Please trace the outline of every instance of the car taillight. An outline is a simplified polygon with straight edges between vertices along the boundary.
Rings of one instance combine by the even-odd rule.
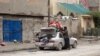
[[[53,43],[56,42],[52,40],[48,41]]]

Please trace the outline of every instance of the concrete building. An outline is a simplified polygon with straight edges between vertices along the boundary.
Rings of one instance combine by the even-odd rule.
[[[87,3],[81,2],[80,3],[82,4],[90,10],[95,12],[96,11],[100,11],[100,0],[86,0]]]
[[[81,24],[80,27],[81,25],[81,33],[83,37],[83,34],[87,33],[87,31],[95,28],[95,23],[94,25],[93,17],[90,15],[82,15],[80,16],[81,22],[80,20]],[[92,33],[92,32],[91,31],[91,33]]]
[[[81,18],[81,26],[83,29],[83,31],[87,31],[88,28],[95,28],[95,27],[92,16],[88,15],[82,15]]]
[[[55,15],[59,14],[60,11],[63,15],[64,16],[69,16],[72,12],[70,10],[63,8],[58,5],[60,3],[73,4],[79,4],[79,1],[81,0],[51,0],[51,16],[55,16]],[[81,24],[81,21],[79,17],[77,17],[81,14],[77,15],[79,14],[73,12],[77,18],[78,19],[74,19],[70,18],[66,20],[58,20],[65,26],[67,26],[69,34],[70,35],[74,34],[75,35],[79,35],[80,34],[80,30],[78,30],[82,28],[79,26],[81,26],[80,22]]]
[[[42,1],[38,0],[0,0],[0,40],[3,41],[7,42],[11,42],[15,40],[19,41],[20,42],[29,41],[33,41],[33,38],[35,34],[35,32],[38,32],[41,27],[46,26],[47,26],[47,22],[46,19],[48,15],[48,11],[47,0],[40,0]]]
[[[74,13],[76,17],[77,16],[77,19],[67,20],[66,21],[62,21],[60,20],[60,22],[62,22],[62,24],[68,27],[68,31],[69,31],[69,33],[71,33],[69,34],[70,35],[70,34],[76,34],[77,35],[78,34],[78,35],[81,34],[81,31],[86,31],[87,30],[87,28],[95,28],[94,21],[93,21],[93,18],[90,16],[89,15],[84,15],[82,16],[82,14],[78,14],[79,13],[79,11],[81,11],[81,10],[87,10],[87,11],[90,11],[86,9],[86,8],[84,9],[84,8],[82,8],[82,6],[81,6],[81,10],[79,10],[79,11],[78,10],[75,10],[78,11],[78,13],[75,13],[75,12],[68,10],[68,9],[71,9],[74,10],[74,9],[77,9],[74,7],[74,3],[76,5],[76,4],[80,4],[80,0],[51,0],[51,15],[53,15],[53,16],[59,14],[59,12],[62,12],[63,15],[65,16],[69,16],[71,13]],[[93,2],[94,0],[87,0],[88,3],[89,3],[89,9],[93,11],[98,11],[99,10],[99,0],[95,0],[95,2]],[[58,5],[59,3],[64,3],[70,5],[71,3],[72,7],[70,6],[71,8],[67,7],[67,9],[63,7],[61,7]],[[67,5],[64,5],[67,6]],[[84,17],[86,17],[84,18]],[[73,8],[73,9],[72,8]],[[89,26],[90,26],[90,27]],[[82,33],[83,34],[83,33]]]
[[[51,0],[51,14],[54,15],[58,15],[56,14],[60,11],[65,15],[69,15],[69,11],[68,10],[64,10],[64,9],[58,6],[59,1],[61,3],[62,3],[75,4],[79,4],[79,0]]]
[[[0,0],[0,40],[7,42],[11,42],[15,40],[20,41],[18,42],[22,42],[33,41],[33,39],[35,36],[36,32],[38,32],[40,28],[46,26],[47,28],[48,22],[48,0],[40,0],[42,1],[38,0]],[[71,4],[75,3],[74,4],[80,3],[79,2],[79,0],[75,1],[77,0],[58,0],[60,1],[56,0],[50,0],[50,16],[54,16],[60,13],[58,12],[61,12],[64,16],[65,14],[65,16],[70,14],[69,11],[65,10],[61,8],[57,5],[59,1],[60,2],[63,3],[63,2]],[[77,28],[79,23],[79,20],[73,20],[73,23],[69,18],[68,20],[64,20],[58,19],[63,25],[63,26],[67,26],[68,28],[69,34],[70,36],[73,31],[76,34],[78,30]],[[74,25],[75,23],[77,25]],[[70,26],[72,26],[73,24],[73,27]]]
[[[93,1],[95,0],[88,0],[89,5],[89,9],[92,11],[99,11],[100,9],[100,3],[99,5],[100,1],[98,0]]]

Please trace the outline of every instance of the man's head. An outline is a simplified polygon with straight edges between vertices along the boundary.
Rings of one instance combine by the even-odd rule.
[[[64,30],[67,30],[67,28],[68,27],[64,26]]]

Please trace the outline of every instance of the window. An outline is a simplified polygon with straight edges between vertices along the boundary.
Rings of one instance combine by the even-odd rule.
[[[63,38],[63,35],[60,33],[59,37],[62,38]]]

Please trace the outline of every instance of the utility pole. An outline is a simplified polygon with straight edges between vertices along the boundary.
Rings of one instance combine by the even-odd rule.
[[[48,0],[48,26],[49,28],[50,18],[50,0]]]
[[[98,0],[96,1],[95,2],[97,6],[97,9],[95,10],[100,11],[100,0]]]

